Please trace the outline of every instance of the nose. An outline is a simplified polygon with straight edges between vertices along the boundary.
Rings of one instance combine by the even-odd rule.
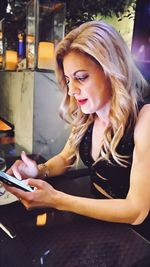
[[[68,85],[68,95],[70,96],[74,96],[80,94],[80,89],[77,85],[75,81],[70,81]]]

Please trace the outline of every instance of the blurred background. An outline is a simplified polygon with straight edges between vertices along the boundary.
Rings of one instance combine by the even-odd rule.
[[[121,34],[127,43],[135,61],[138,67],[142,72],[147,81],[150,82],[150,0],[110,0],[96,0],[92,1],[88,0],[65,0],[67,1],[55,0],[0,0],[0,97],[1,101],[0,108],[0,147],[4,152],[4,157],[10,157],[16,155],[20,155],[21,150],[25,150],[27,153],[42,156],[47,159],[60,151],[67,139],[69,132],[68,126],[59,118],[58,111],[62,96],[58,88],[55,80],[54,67],[54,52],[57,45],[67,32],[84,22],[92,20],[104,20],[113,25]],[[149,91],[145,94],[150,95]]]

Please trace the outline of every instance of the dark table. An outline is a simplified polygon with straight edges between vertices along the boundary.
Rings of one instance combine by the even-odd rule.
[[[129,225],[113,223],[109,223],[84,217],[68,212],[63,212],[52,209],[40,209],[27,211],[20,202],[16,202],[6,205],[0,206],[0,221],[17,235],[13,240],[0,229],[0,267],[37,267],[41,266],[52,267],[136,267],[150,266],[150,243],[145,239],[134,231]],[[86,174],[86,170],[80,170],[81,178],[76,179],[76,172],[70,172],[69,174],[49,180],[55,188],[76,195],[93,197],[89,194],[90,182],[89,178]],[[46,224],[42,226],[37,226],[37,215],[47,214]]]

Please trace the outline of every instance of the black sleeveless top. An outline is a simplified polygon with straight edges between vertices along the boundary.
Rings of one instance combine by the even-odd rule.
[[[93,165],[94,161],[91,156],[91,152],[92,132],[94,123],[92,123],[87,130],[80,144],[79,151],[80,157],[83,162],[89,169],[91,180],[91,190],[94,195],[99,198],[106,198],[98,191],[93,184],[94,182],[98,185],[103,189],[113,198],[126,198],[129,189],[130,181],[130,175],[134,145],[133,132],[129,133],[129,131],[125,133],[120,142],[117,148],[117,152],[122,155],[128,155],[131,157],[128,159],[129,163],[126,167],[120,166],[118,163],[117,164],[111,156],[110,159],[111,163],[105,160],[102,160]],[[143,103],[139,105],[139,110],[145,104]],[[100,178],[99,175],[103,177],[104,178]]]
[[[129,164],[127,167],[123,167],[118,164],[110,157],[112,164],[105,160],[99,162],[93,165],[94,161],[91,155],[91,147],[92,137],[93,123],[92,123],[87,130],[80,144],[79,150],[80,156],[83,162],[89,169],[91,180],[91,192],[95,195],[93,197],[106,199],[107,198],[96,189],[93,183],[95,183],[105,190],[112,198],[126,198],[129,189],[130,183],[130,173],[131,169],[133,152],[134,147],[133,130],[129,135],[129,132],[124,135],[119,144],[117,148],[118,153],[122,155],[132,155],[129,159]],[[150,212],[147,217],[142,224],[131,227],[138,232],[150,241],[150,233],[149,229],[150,225]],[[144,104],[150,104],[149,100],[148,102],[140,103],[139,106],[139,111]],[[104,179],[101,178],[97,175],[101,175]]]

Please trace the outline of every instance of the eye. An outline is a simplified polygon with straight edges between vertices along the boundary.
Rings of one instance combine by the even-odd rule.
[[[67,85],[68,85],[70,81],[68,77],[65,77],[66,86]]]
[[[88,75],[84,75],[86,76],[77,76],[76,79],[80,81],[83,81],[87,79],[88,77]]]

